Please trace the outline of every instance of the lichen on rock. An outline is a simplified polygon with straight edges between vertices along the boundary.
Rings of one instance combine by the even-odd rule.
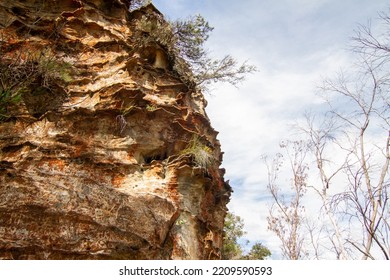
[[[152,5],[129,12],[129,1],[113,0],[80,0],[50,1],[17,0],[0,2],[0,62],[2,69],[0,92],[0,226],[0,259],[219,259],[222,245],[222,231],[231,189],[223,178],[224,170],[219,168],[222,158],[217,132],[213,129],[205,112],[205,99],[191,81],[191,77],[180,58],[171,53],[168,47],[153,39],[148,31],[139,29],[139,19],[147,19],[163,22],[162,14]],[[14,78],[8,70],[19,73],[19,84]]]

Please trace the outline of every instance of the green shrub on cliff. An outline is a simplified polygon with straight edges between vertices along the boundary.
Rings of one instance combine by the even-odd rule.
[[[165,21],[160,15],[154,14],[154,16],[144,15],[138,20],[138,29],[144,33],[150,34],[147,38],[142,37],[142,40],[153,41],[163,47],[169,54],[171,58],[174,58],[173,67],[176,72],[190,80],[199,88],[207,91],[212,83],[221,82],[226,82],[232,85],[237,86],[240,82],[244,81],[246,75],[257,71],[256,67],[245,62],[241,64],[234,58],[230,55],[226,55],[221,59],[217,59],[211,58],[209,53],[206,48],[205,44],[214,28],[210,26],[207,20],[199,14],[184,20]],[[150,1],[147,1],[146,7]]]
[[[72,66],[56,57],[46,50],[31,52],[27,50],[10,52],[6,53],[0,47],[0,121],[5,121],[12,117],[9,108],[23,101],[23,96],[28,93],[37,94],[44,89],[51,91],[55,83],[67,83],[72,81]]]

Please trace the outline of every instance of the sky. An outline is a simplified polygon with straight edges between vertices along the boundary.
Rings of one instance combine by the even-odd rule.
[[[280,141],[291,137],[291,125],[302,117],[305,111],[319,111],[324,110],[323,100],[316,95],[321,81],[347,66],[351,58],[349,48],[350,40],[359,24],[366,25],[370,19],[374,24],[379,12],[386,11],[390,6],[386,0],[216,0],[153,0],[154,5],[169,19],[184,19],[196,14],[201,14],[214,29],[207,43],[211,57],[221,58],[228,53],[241,62],[247,61],[258,68],[258,72],[248,75],[246,80],[238,88],[224,84],[215,84],[210,94],[206,95],[208,102],[206,110],[212,125],[218,132],[224,156],[222,167],[226,169],[225,179],[229,180],[234,192],[228,205],[229,210],[244,219],[246,234],[245,238],[252,244],[260,241],[272,251],[276,257],[280,253],[278,239],[267,228],[267,217],[270,204],[270,196],[267,190],[267,170],[261,158],[264,155],[273,156],[278,150]]]

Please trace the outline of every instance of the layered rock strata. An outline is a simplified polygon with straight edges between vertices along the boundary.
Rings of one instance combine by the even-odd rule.
[[[205,112],[205,101],[203,96],[183,73],[177,70],[179,61],[169,49],[152,38],[150,32],[139,27],[140,19],[161,20],[162,16],[152,5],[129,12],[129,1],[113,0],[60,0],[56,1],[17,0],[13,1],[0,1],[1,100],[0,123],[0,259],[220,259],[223,223],[231,189],[222,177],[220,144]]]

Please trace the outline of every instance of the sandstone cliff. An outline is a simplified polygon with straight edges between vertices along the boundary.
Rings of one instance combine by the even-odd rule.
[[[219,168],[222,156],[216,135],[204,110],[205,100],[193,84],[184,63],[167,47],[152,36],[152,30],[138,23],[142,21],[161,22],[164,18],[152,5],[130,12],[127,0],[0,0],[0,7],[0,213],[0,259],[220,259],[223,223],[230,194],[230,188],[223,178],[223,170]]]

